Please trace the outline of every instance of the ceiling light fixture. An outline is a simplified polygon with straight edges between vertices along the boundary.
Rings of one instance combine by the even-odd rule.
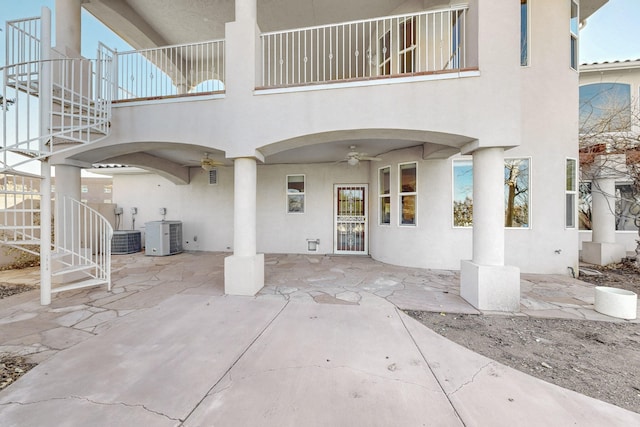
[[[348,165],[353,166],[355,166],[359,164],[359,159],[356,157],[349,157],[347,160]]]

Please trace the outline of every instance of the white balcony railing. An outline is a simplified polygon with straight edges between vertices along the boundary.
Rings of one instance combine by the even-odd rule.
[[[224,90],[225,69],[224,52],[224,39],[199,43],[178,45],[142,50],[117,53],[117,88],[115,100],[125,100],[163,97],[214,92]]]
[[[442,10],[387,17],[293,30],[267,33],[261,35],[263,60],[262,87],[274,87],[334,82],[347,80],[422,74],[466,69],[467,5]]]

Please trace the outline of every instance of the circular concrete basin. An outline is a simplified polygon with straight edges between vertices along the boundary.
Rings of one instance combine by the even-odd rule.
[[[629,320],[634,320],[637,316],[637,294],[633,292],[616,288],[600,286],[595,286],[595,310],[600,313],[614,317]]]

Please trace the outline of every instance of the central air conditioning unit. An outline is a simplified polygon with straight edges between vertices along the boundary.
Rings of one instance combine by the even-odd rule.
[[[182,221],[162,221],[154,221],[145,223],[145,254],[152,256],[166,256],[183,252],[182,243]]]
[[[141,251],[141,232],[136,230],[117,230],[113,232],[112,241],[112,254],[127,254],[136,253]]]

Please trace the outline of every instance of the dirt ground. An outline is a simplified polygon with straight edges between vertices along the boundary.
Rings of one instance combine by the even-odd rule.
[[[501,316],[458,315],[411,311],[407,313],[443,336],[474,351],[506,365],[538,378],[635,412],[640,413],[640,325],[626,322],[609,322]],[[640,294],[640,271],[630,264],[618,264],[598,269],[602,275],[580,276],[581,280],[601,285],[626,289]]]

